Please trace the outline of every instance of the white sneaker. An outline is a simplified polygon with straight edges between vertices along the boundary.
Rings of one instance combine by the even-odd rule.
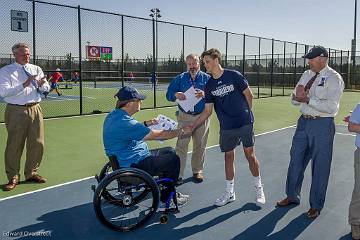
[[[189,202],[190,196],[185,194],[183,194],[179,192],[176,193],[176,194],[178,206],[179,208],[184,206]]]
[[[179,208],[184,206],[189,202],[190,198],[190,196],[185,194],[183,194],[179,192],[176,193],[178,206]],[[160,202],[158,209],[160,211],[165,211],[166,205],[166,203],[162,202]],[[175,205],[172,199],[171,198],[169,209],[175,209]]]
[[[265,204],[266,201],[263,189],[263,186],[262,185],[258,187],[256,186],[255,185],[256,197],[255,199],[257,203],[261,204]]]
[[[226,191],[225,192],[220,198],[216,199],[216,200],[214,204],[216,206],[223,206],[230,202],[232,202],[236,200],[235,193],[236,192],[231,193]]]
[[[177,191],[176,194],[177,194],[177,198],[190,198],[190,196],[185,194],[180,193],[182,192]]]

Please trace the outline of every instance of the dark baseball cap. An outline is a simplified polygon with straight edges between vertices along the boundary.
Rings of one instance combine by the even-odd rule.
[[[328,52],[324,47],[320,46],[316,46],[312,48],[311,48],[308,53],[303,56],[303,58],[310,59],[311,59],[315,58],[319,56],[324,57],[328,57]]]
[[[120,101],[124,101],[134,99],[144,100],[146,97],[145,95],[141,94],[135,88],[128,86],[124,86],[126,87],[122,87],[114,97],[117,97]]]

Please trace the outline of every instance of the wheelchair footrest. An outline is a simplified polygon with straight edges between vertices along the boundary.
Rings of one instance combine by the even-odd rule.
[[[180,212],[179,209],[174,208],[176,207],[173,207],[166,209],[158,211],[162,214],[166,214],[171,213],[175,214]]]

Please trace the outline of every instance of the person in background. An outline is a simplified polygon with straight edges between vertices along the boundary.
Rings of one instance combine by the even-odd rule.
[[[53,73],[49,79],[49,82],[51,82],[50,88],[51,86],[50,92],[54,90],[55,90],[58,96],[59,96],[63,95],[59,92],[59,86],[58,81],[64,81],[63,75],[59,72],[62,71],[58,68],[57,67],[54,73]]]
[[[80,77],[79,73],[75,71],[76,72],[73,72],[72,82],[73,80],[75,84],[76,83],[79,81],[80,81]]]

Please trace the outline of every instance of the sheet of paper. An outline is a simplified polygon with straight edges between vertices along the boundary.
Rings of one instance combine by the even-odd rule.
[[[178,123],[174,120],[164,115],[161,114],[157,116],[157,118],[158,124],[150,126],[149,128],[153,130],[173,130],[177,128]]]
[[[184,93],[186,97],[186,99],[185,100],[181,100],[177,99],[176,101],[181,107],[185,112],[191,111],[192,113],[194,110],[194,106],[203,98],[197,98],[195,94],[196,94],[196,91],[194,87],[192,86]]]

